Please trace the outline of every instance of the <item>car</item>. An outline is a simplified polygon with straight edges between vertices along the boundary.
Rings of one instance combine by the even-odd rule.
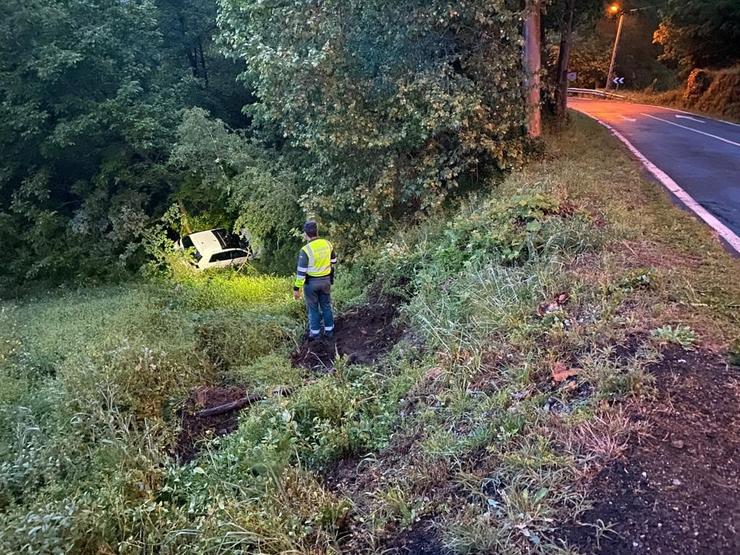
[[[193,256],[192,260],[193,264],[197,269],[202,270],[217,268],[240,267],[255,258],[249,242],[221,228],[189,234],[183,237],[178,241],[177,246],[180,250],[191,250]]]

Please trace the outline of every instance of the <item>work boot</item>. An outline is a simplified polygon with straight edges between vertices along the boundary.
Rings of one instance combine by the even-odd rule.
[[[318,335],[315,335],[309,334],[307,339],[309,342],[313,342],[319,339],[320,339],[321,336],[317,334]]]

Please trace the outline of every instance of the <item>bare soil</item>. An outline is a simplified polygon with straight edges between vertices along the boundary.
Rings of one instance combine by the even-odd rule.
[[[397,343],[404,331],[403,327],[395,321],[398,316],[398,300],[390,297],[380,297],[376,302],[354,308],[338,317],[335,324],[335,331],[332,338],[323,337],[313,341],[306,340],[292,356],[293,365],[311,370],[331,369],[337,357],[347,356],[351,364],[370,364],[376,361]]]
[[[338,495],[353,499],[354,509],[348,522],[348,533],[341,543],[343,552],[357,554],[382,553],[386,555],[446,555],[450,552],[444,548],[433,512],[424,514],[418,520],[403,528],[395,521],[386,523],[382,532],[376,531],[375,543],[370,544],[365,522],[377,504],[374,494],[397,485],[403,476],[411,476],[414,488],[405,492],[415,497],[424,497],[431,504],[438,505],[464,496],[452,479],[447,463],[432,465],[422,463],[419,440],[424,436],[421,430],[403,430],[394,435],[389,445],[375,456],[366,460],[355,458],[339,461],[324,474],[326,487]]]
[[[392,541],[382,552],[387,555],[448,555],[449,551],[444,549],[440,540],[438,531],[431,520],[423,519],[413,524],[410,528],[401,531]]]
[[[229,434],[237,429],[239,411],[234,411],[223,414],[207,417],[201,417],[197,415],[200,411],[222,405],[243,398],[247,393],[240,388],[201,387],[192,391],[181,412],[181,429],[174,449],[174,453],[180,463],[186,463],[194,459],[199,450],[199,444],[204,440]]]
[[[708,351],[687,351],[675,345],[665,349],[663,360],[651,368],[657,380],[658,398],[640,405],[632,416],[645,421],[648,434],[633,445],[625,457],[604,469],[594,480],[591,497],[597,500],[593,508],[581,517],[581,526],[575,525],[559,534],[585,553],[620,554],[631,553],[684,554],[740,554],[740,369],[729,365],[720,356]],[[612,532],[597,533],[602,525],[610,525]]]

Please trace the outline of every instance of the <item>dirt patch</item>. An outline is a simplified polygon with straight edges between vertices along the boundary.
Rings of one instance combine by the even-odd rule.
[[[389,555],[446,555],[451,552],[445,550],[439,537],[439,533],[431,519],[422,519],[414,524],[410,527],[399,532],[391,542],[384,548],[383,553]]]
[[[389,351],[400,338],[404,331],[403,327],[395,321],[399,313],[398,309],[399,301],[393,298],[383,297],[374,303],[356,307],[337,317],[333,338],[323,338],[312,341],[304,341],[299,350],[292,355],[292,363],[296,366],[314,370],[331,368],[337,356],[348,356],[350,363],[369,364],[378,360],[380,356]]]
[[[226,435],[235,431],[238,426],[238,419],[239,411],[233,411],[209,417],[201,417],[196,414],[203,410],[223,405],[243,398],[246,394],[243,389],[237,388],[202,387],[192,391],[186,402],[182,412],[181,430],[178,436],[174,450],[174,454],[181,463],[185,463],[194,459],[199,450],[199,443],[206,439]]]
[[[687,351],[671,345],[664,353],[663,360],[650,368],[657,379],[658,399],[635,409],[633,417],[645,421],[649,435],[633,445],[625,458],[605,468],[595,479],[591,497],[598,500],[592,509],[581,517],[582,525],[565,530],[560,535],[585,553],[621,554],[626,553],[697,553],[731,554],[740,553],[740,378],[740,369],[730,366],[719,356],[707,351]],[[596,533],[602,523],[611,526],[613,532],[604,534]]]

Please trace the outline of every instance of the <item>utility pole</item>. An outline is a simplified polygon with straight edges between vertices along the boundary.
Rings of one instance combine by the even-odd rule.
[[[626,13],[618,3],[614,3],[608,7],[608,13],[615,15],[619,13],[620,17],[619,17],[617,30],[607,78],[605,85],[605,90],[609,90],[611,88],[614,69],[618,47],[621,35],[624,17]],[[626,10],[630,13],[635,13],[643,10],[655,8],[660,6],[654,5]]]
[[[622,10],[619,17],[617,31],[614,44],[609,68],[607,78],[605,85],[605,90],[609,90],[611,87],[614,68],[620,39],[621,35],[624,17],[624,13]]]
[[[526,5],[524,27],[524,49],[525,87],[528,121],[528,136],[535,138],[540,137],[542,132],[541,117],[541,84],[540,80],[541,62],[541,0],[526,0]]]

